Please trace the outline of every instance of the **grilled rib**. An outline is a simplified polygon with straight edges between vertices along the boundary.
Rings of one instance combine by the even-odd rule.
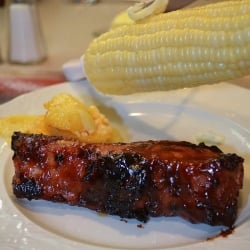
[[[123,218],[135,218],[145,223],[150,217],[167,216],[179,216],[193,223],[205,223],[211,225],[224,225],[232,228],[237,216],[237,202],[240,190],[243,184],[243,159],[235,154],[225,154],[215,146],[209,147],[202,143],[197,145],[188,142],[156,141],[108,144],[87,144],[76,141],[53,136],[26,134],[15,132],[12,137],[13,160],[15,169],[12,185],[13,191],[17,198],[41,199],[85,207],[96,211],[119,216]]]

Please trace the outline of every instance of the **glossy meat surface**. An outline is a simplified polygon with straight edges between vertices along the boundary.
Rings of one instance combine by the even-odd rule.
[[[179,216],[193,223],[205,223],[211,225],[224,225],[232,228],[237,216],[237,201],[243,181],[243,159],[235,154],[225,154],[215,146],[209,147],[202,144],[197,145],[186,142],[160,141],[152,141],[109,144],[86,144],[73,140],[68,140],[58,137],[40,135],[24,134],[17,132],[12,137],[13,160],[15,168],[15,172],[12,183],[13,191],[17,198],[41,199],[85,207],[96,211],[119,216],[123,218],[134,218],[146,222],[150,217],[167,216]]]

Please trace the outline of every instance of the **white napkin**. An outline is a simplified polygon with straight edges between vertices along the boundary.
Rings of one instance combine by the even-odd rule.
[[[82,80],[86,78],[86,75],[84,67],[84,56],[83,56],[79,59],[74,59],[67,62],[62,65],[62,68],[64,75],[68,81],[77,81]]]

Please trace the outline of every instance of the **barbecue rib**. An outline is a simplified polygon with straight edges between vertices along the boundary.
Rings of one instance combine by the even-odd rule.
[[[224,225],[232,228],[237,215],[237,201],[243,181],[243,159],[235,154],[224,154],[215,146],[209,147],[202,143],[197,145],[186,142],[160,141],[152,141],[109,144],[87,144],[54,136],[26,134],[15,132],[12,137],[12,148],[14,152],[13,158],[15,169],[15,173],[12,184],[14,193],[18,198],[41,199],[57,202],[63,202],[72,205],[82,206],[96,211],[119,216],[123,218],[134,218],[146,222],[150,217],[163,216],[179,216],[193,223],[206,223],[212,225]]]

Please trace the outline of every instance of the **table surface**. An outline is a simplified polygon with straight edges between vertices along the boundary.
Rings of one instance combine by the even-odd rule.
[[[8,22],[8,8],[0,8],[0,28],[0,39],[1,43],[0,52],[0,79],[0,104],[5,102],[21,94],[35,90],[35,89],[61,83],[66,81],[62,71],[62,64],[70,60],[79,58],[84,52],[90,42],[99,34],[109,29],[111,21],[118,13],[127,9],[131,2],[122,0],[118,1],[111,0],[98,3],[94,5],[89,5],[81,3],[73,3],[73,1],[67,0],[62,1],[58,0],[48,1],[38,0],[38,7],[41,25],[47,50],[47,59],[39,64],[29,65],[22,65],[10,64],[8,61]],[[250,90],[250,76],[235,80],[230,83],[236,84]]]

